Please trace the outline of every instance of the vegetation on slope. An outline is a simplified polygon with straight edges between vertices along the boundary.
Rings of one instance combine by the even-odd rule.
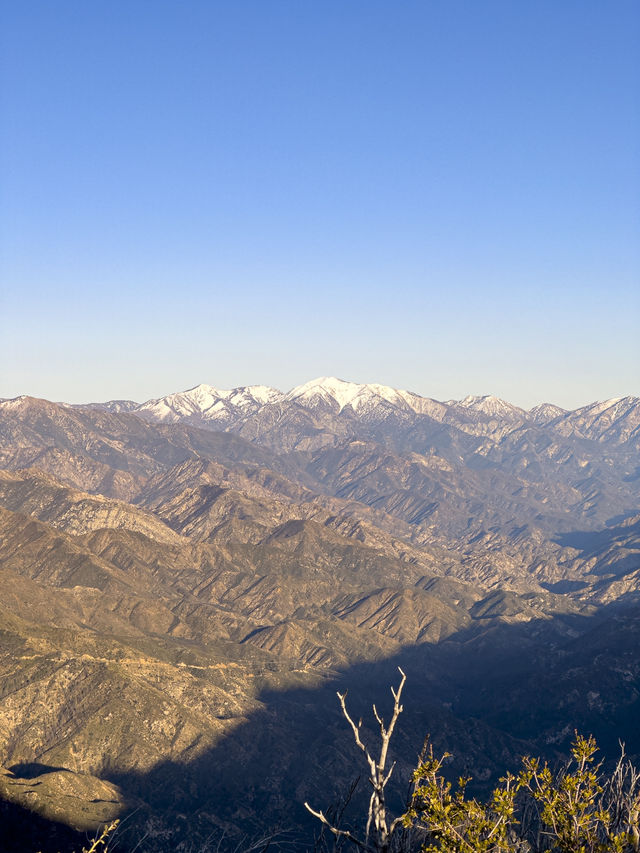
[[[448,754],[436,758],[431,744],[425,743],[418,765],[412,776],[412,787],[405,812],[392,819],[386,804],[385,791],[395,766],[387,767],[389,744],[402,710],[401,697],[406,678],[401,669],[401,680],[397,689],[391,688],[394,701],[392,716],[387,726],[374,704],[373,711],[380,733],[380,750],[373,756],[361,736],[362,719],[356,724],[346,707],[346,692],[338,695],[343,714],[352,730],[356,746],[365,755],[371,792],[364,832],[344,828],[307,804],[307,808],[334,837],[336,850],[345,842],[365,853],[384,853],[420,850],[424,853],[542,853],[547,850],[562,853],[636,853],[640,848],[640,775],[623,754],[612,772],[608,775],[602,772],[603,762],[596,762],[597,745],[594,738],[576,734],[569,761],[556,770],[536,758],[524,757],[518,774],[506,773],[488,799],[482,800],[466,795],[470,777],[461,777],[455,787],[442,773]]]

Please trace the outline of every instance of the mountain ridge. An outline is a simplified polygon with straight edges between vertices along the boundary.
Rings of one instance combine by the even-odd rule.
[[[472,435],[489,435],[499,432],[505,433],[524,424],[548,427],[563,435],[598,440],[631,442],[640,448],[640,397],[628,396],[593,402],[570,411],[550,403],[541,403],[527,410],[492,395],[470,396],[457,400],[440,401],[408,391],[374,383],[357,383],[330,377],[320,377],[283,392],[270,386],[252,385],[223,390],[204,384],[140,403],[124,400],[78,404],[58,404],[70,409],[130,414],[160,423],[183,423],[248,435],[252,440],[265,429],[265,423],[278,421],[287,407],[299,408],[314,417],[324,413],[347,416],[358,421],[383,422],[390,417],[427,417],[444,424],[450,424]],[[40,399],[25,395],[0,401],[0,408],[7,411],[20,409]]]
[[[361,395],[368,397],[376,396],[389,401],[423,401],[441,406],[460,406],[489,411],[516,411],[525,415],[537,414],[539,410],[550,410],[560,414],[598,408],[605,409],[626,400],[640,401],[638,397],[619,397],[588,403],[571,410],[559,406],[548,401],[534,405],[528,410],[491,394],[481,395],[469,395],[463,398],[440,401],[414,392],[376,383],[359,383],[327,376],[310,380],[287,391],[282,391],[272,386],[259,385],[239,386],[229,389],[223,389],[204,383],[179,391],[141,402],[120,399],[103,402],[94,401],[85,403],[64,404],[79,408],[107,408],[113,411],[131,411],[178,398],[183,398],[205,410],[218,401],[233,401],[234,405],[246,405],[251,401],[263,403],[285,400],[303,399],[321,396],[335,400],[342,408]],[[12,398],[0,398],[0,403],[18,403],[31,395],[22,395]]]

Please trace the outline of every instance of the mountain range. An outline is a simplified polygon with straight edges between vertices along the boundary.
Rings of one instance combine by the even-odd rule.
[[[442,402],[393,388],[322,377],[285,393],[260,385],[224,391],[205,385],[141,404],[123,400],[79,406],[24,397],[0,401],[0,795],[3,799],[4,849],[25,849],[25,826],[33,827],[32,849],[47,849],[43,840],[97,826],[117,814],[131,814],[121,835],[122,850],[173,850],[209,837],[223,847],[280,827],[294,834],[299,850],[312,844],[302,804],[306,798],[321,807],[340,797],[358,771],[334,692],[348,686],[365,719],[371,701],[383,701],[398,664],[407,672],[406,711],[395,747],[400,791],[427,731],[436,745],[453,753],[451,773],[470,772],[480,786],[516,764],[525,751],[556,758],[566,754],[574,729],[594,733],[609,752],[623,739],[631,756],[640,756],[637,722],[640,701],[640,398],[624,397],[567,411],[547,403],[527,411],[492,396]]]
[[[442,402],[413,393],[378,384],[359,384],[330,377],[321,377],[285,392],[263,385],[241,387],[230,390],[221,390],[205,384],[140,404],[129,400],[118,400],[77,407],[100,409],[114,413],[134,412],[150,420],[168,423],[191,423],[216,428],[241,430],[247,421],[265,421],[277,411],[289,409],[295,404],[307,410],[356,415],[359,421],[380,421],[392,415],[426,415],[439,422],[451,424],[472,434],[486,434],[496,428],[497,424],[531,422],[541,425],[554,424],[554,429],[562,434],[608,440],[618,433],[622,440],[640,441],[640,422],[637,411],[638,397],[617,398],[592,404],[571,412],[549,403],[540,404],[528,411],[491,395],[467,397],[459,401]]]

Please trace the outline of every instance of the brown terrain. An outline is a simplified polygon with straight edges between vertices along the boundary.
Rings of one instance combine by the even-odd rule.
[[[188,844],[235,845],[275,830],[287,831],[301,850],[309,843],[304,799],[323,807],[342,795],[359,769],[334,694],[346,686],[366,720],[371,700],[383,701],[398,664],[407,672],[406,710],[395,745],[401,791],[426,733],[454,754],[450,772],[469,771],[481,785],[516,764],[523,752],[564,756],[575,729],[593,734],[613,757],[622,738],[631,757],[640,755],[640,401],[630,397],[572,412],[546,406],[528,413],[498,401],[444,404],[420,398],[341,408],[325,396],[219,408],[215,420],[196,407],[186,416],[163,403],[74,407],[26,397],[0,403],[0,832],[3,850],[61,849],[119,815],[121,850],[189,850]]]

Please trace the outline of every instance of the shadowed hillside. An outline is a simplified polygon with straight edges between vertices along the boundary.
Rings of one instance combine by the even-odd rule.
[[[285,686],[293,680],[275,665],[263,674],[263,686],[255,695],[255,708],[219,734],[214,743],[194,756],[171,760],[158,759],[146,770],[103,768],[100,776],[117,784],[123,802],[136,803],[138,810],[120,836],[125,850],[133,847],[147,831],[152,833],[138,850],[173,850],[181,839],[194,841],[224,834],[231,849],[243,836],[256,837],[268,830],[293,830],[301,847],[311,844],[314,825],[302,807],[305,799],[323,808],[340,798],[363,767],[336,700],[336,690],[349,690],[348,702],[354,717],[363,717],[365,736],[375,742],[376,735],[370,707],[374,701],[381,710],[390,707],[389,685],[395,681],[399,664],[409,676],[403,702],[405,709],[393,746],[393,759],[399,761],[389,803],[401,810],[409,776],[426,733],[430,733],[436,750],[454,753],[446,773],[453,777],[470,772],[481,794],[507,769],[516,768],[523,753],[565,759],[575,730],[593,733],[607,756],[616,757],[619,738],[626,742],[628,752],[636,761],[640,751],[637,724],[640,677],[637,654],[640,642],[639,611],[614,608],[589,617],[567,616],[540,623],[498,625],[480,636],[464,629],[442,643],[407,647],[401,654],[380,661],[353,665],[338,674],[326,671],[311,682],[300,679],[299,687]],[[362,814],[363,790],[354,799],[352,819]],[[17,776],[31,775],[28,764],[11,766]],[[601,688],[598,694],[588,690],[596,681]]]

